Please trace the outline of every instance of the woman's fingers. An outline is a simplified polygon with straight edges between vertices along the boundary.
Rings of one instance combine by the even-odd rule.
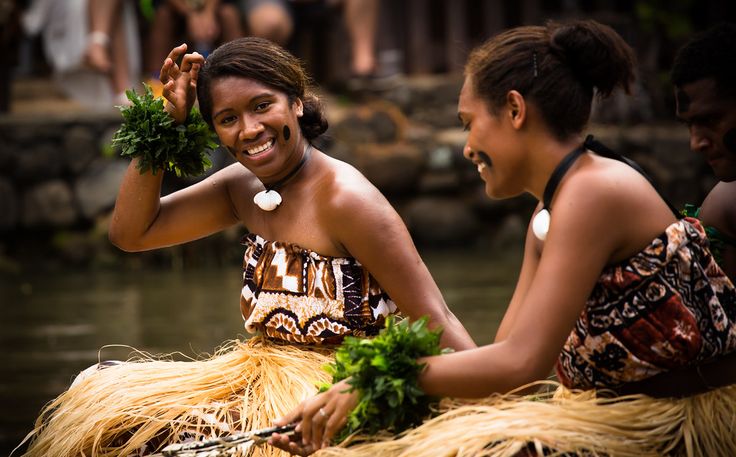
[[[296,440],[288,442],[288,452],[295,452],[298,446],[300,453],[307,449],[309,453],[321,448],[328,446],[334,437],[347,423],[347,416],[357,403],[358,397],[357,392],[347,393],[349,385],[344,381],[334,386],[328,391],[304,401],[296,408],[286,415],[274,421],[274,425],[284,425],[298,421],[295,431],[301,435],[301,445],[296,444]],[[270,441],[275,446],[287,451],[287,442],[280,436],[274,435]]]
[[[171,61],[176,62],[180,56],[186,52],[187,48],[186,42],[182,44],[173,48],[168,55],[167,58],[173,60]]]
[[[297,441],[292,441],[288,435],[273,434],[268,443],[273,446],[296,455],[300,455],[304,456],[309,455],[314,452],[314,448],[310,445],[304,445]]]
[[[305,445],[311,444],[312,424],[312,418],[313,414],[309,412],[305,409],[300,422],[297,426],[295,430],[301,434],[302,438],[302,444]]]
[[[190,73],[190,86],[192,89],[196,89],[196,86],[198,78],[198,74],[201,67],[200,64],[196,63],[192,65],[192,69]]]
[[[330,418],[330,414],[326,406],[319,408],[312,421],[311,437],[310,444],[316,449],[322,448],[323,439],[325,428]]]
[[[310,445],[303,445],[294,442],[290,442],[289,446],[288,451],[289,452],[296,455],[307,456],[313,453],[315,449]]]
[[[347,424],[347,418],[350,413],[358,404],[359,396],[358,392],[349,392],[350,386],[346,380],[343,380],[333,386],[329,392],[330,396],[330,400],[325,407],[326,410],[331,411],[330,417],[326,422],[319,443],[319,448],[328,446],[337,433]]]
[[[159,79],[162,84],[165,84],[172,79],[171,78],[170,74],[173,63],[171,59],[167,57],[164,62],[160,70]]]
[[[160,72],[159,78],[162,84],[166,84],[169,80],[178,78],[183,73],[189,72],[195,63],[201,66],[204,62],[204,57],[195,52],[191,54],[185,54],[187,47],[186,43],[172,49],[166,58]],[[180,65],[176,63],[182,55],[184,55]]]
[[[347,415],[345,414],[333,413],[330,417],[326,423],[324,430],[320,447],[328,447],[337,433],[339,431],[346,425],[347,421]]]
[[[186,43],[172,49],[162,65],[159,78],[163,86],[162,96],[173,106],[169,112],[179,122],[185,121],[189,110],[193,104],[196,97],[196,85],[200,69],[204,62],[204,57],[197,53],[185,54],[187,47]],[[181,57],[180,66],[175,62]]]
[[[296,422],[301,418],[303,409],[306,401],[301,403],[295,408],[284,416],[273,421],[274,426],[282,426]]]
[[[202,65],[205,59],[201,54],[196,52],[189,54],[185,54],[182,60],[179,71],[183,72],[189,72],[195,64]]]
[[[324,406],[328,397],[324,394],[319,394],[304,402],[303,405],[301,421],[296,430],[302,434],[302,443],[306,445],[310,444],[319,449],[319,445],[315,445],[321,437],[327,411],[324,411],[324,414],[320,413],[320,409]]]

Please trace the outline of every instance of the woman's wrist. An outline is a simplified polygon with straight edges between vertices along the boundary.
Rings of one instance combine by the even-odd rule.
[[[347,337],[337,351],[334,363],[326,368],[333,376],[334,385],[350,386],[345,391],[359,393],[356,407],[348,414],[346,426],[340,436],[340,440],[356,432],[372,434],[382,430],[398,432],[419,423],[429,415],[435,399],[425,394],[418,385],[418,380],[424,366],[420,357],[441,354],[439,342],[442,329],[430,330],[427,325],[428,317],[422,318],[410,323],[408,319],[395,324],[393,315],[388,317],[384,329],[375,337],[368,340],[359,338]]]
[[[182,125],[186,123],[188,119],[188,112],[184,110],[179,109],[172,103],[165,99],[164,100],[164,111],[169,114],[174,121],[175,125]],[[181,114],[184,113],[184,115]]]

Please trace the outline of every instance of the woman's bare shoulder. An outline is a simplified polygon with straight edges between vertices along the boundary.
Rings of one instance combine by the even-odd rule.
[[[597,239],[596,243],[609,252],[607,261],[616,261],[628,257],[645,246],[677,219],[657,191],[644,176],[626,164],[608,159],[596,158],[595,163],[573,176],[566,188],[563,188],[560,197],[564,196],[564,204],[556,203],[552,212],[553,218],[562,216],[564,227],[576,238],[582,238],[590,233]]]
[[[572,199],[577,202],[581,211],[587,212],[593,209],[602,207],[607,211],[618,208],[637,206],[646,202],[642,200],[642,195],[656,197],[656,192],[641,174],[626,164],[614,160],[598,157],[589,159],[578,172],[573,175],[563,190],[567,199]]]
[[[387,203],[386,199],[377,187],[372,183],[356,168],[352,165],[342,161],[332,158],[328,158],[329,170],[323,177],[323,185],[319,187],[323,193],[326,201],[329,201],[331,206],[335,209],[343,208],[348,209],[357,205],[383,205]]]
[[[719,182],[711,191],[703,201],[700,214],[702,220],[705,225],[713,226],[724,233],[732,237],[736,237],[736,181],[731,182]]]

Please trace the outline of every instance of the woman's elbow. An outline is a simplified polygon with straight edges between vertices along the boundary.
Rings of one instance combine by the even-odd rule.
[[[442,338],[441,337],[443,346],[450,347],[456,351],[461,351],[478,347],[474,340],[463,325],[451,311],[447,308],[447,312],[442,317],[441,322],[437,324],[443,329]]]
[[[144,250],[140,246],[140,244],[136,242],[129,236],[128,236],[120,230],[111,225],[108,231],[108,238],[111,243],[112,244],[121,250],[127,252],[138,252]]]
[[[534,382],[544,380],[548,378],[552,372],[553,365],[547,359],[535,354],[525,354],[521,351],[517,351],[518,356],[514,360],[515,383],[519,386],[523,386]]]

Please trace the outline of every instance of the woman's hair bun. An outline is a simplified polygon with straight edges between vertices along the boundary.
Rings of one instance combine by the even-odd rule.
[[[552,51],[565,63],[569,66],[572,72],[582,84],[596,89],[598,94],[604,97],[610,95],[616,86],[621,86],[628,94],[634,78],[635,57],[632,50],[621,37],[610,27],[593,21],[582,20],[563,23],[552,23],[548,24]]]
[[[307,139],[311,140],[321,135],[328,129],[329,125],[325,115],[323,106],[320,99],[314,93],[306,92],[302,100],[304,108],[303,114],[299,121],[302,132]]]

